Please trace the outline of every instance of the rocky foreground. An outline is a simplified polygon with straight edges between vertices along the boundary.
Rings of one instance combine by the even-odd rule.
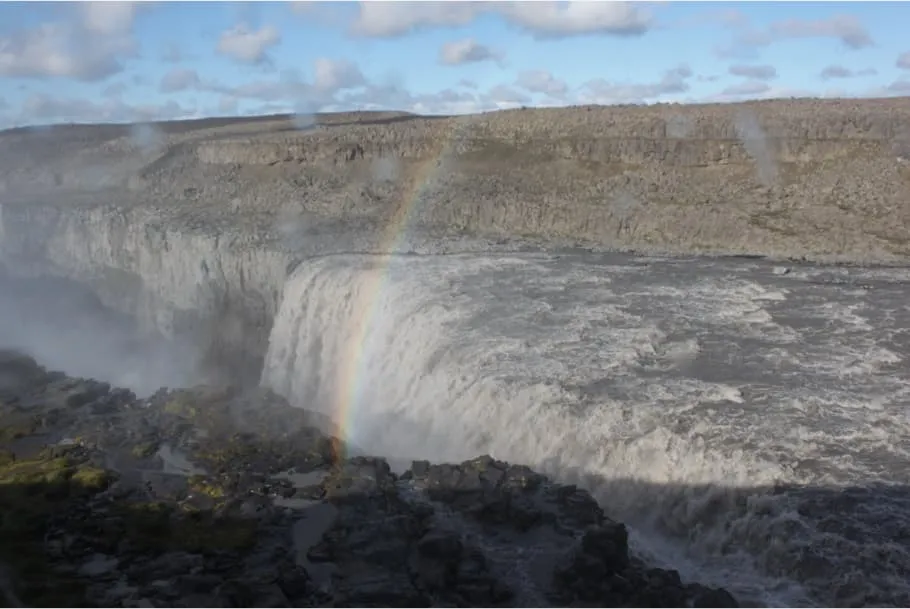
[[[47,370],[23,354],[0,350],[0,586],[7,606],[191,607],[398,606],[662,606],[729,607],[737,604],[728,592],[681,581],[677,572],[650,568],[629,554],[626,527],[607,518],[587,491],[554,483],[524,466],[511,465],[484,456],[456,465],[419,462],[397,477],[382,458],[345,456],[343,443],[318,431],[328,423],[316,414],[293,408],[275,394],[206,387],[183,390],[161,390],[148,399],[138,399],[129,391]]]

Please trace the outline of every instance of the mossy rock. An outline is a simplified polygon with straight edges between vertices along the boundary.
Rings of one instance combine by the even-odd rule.
[[[236,518],[218,517],[207,511],[183,511],[164,503],[150,502],[118,506],[117,511],[122,530],[109,532],[120,535],[140,551],[154,552],[183,551],[194,553],[214,553],[228,551],[242,551],[252,548],[256,542],[258,524],[252,520]]]
[[[5,416],[0,429],[0,442],[10,442],[14,440],[29,436],[35,433],[39,426],[39,422],[32,417],[19,415],[20,416]]]
[[[83,465],[77,468],[70,479],[71,485],[77,487],[80,491],[94,492],[98,492],[107,488],[114,479],[112,472],[101,468]]]
[[[26,539],[42,530],[51,514],[66,507],[67,501],[81,499],[106,489],[115,478],[115,474],[107,470],[74,462],[70,457],[41,458],[18,461],[9,459],[0,469],[0,532],[7,536]]]
[[[135,445],[130,452],[132,456],[138,459],[144,459],[152,457],[159,449],[160,443],[156,441],[143,441]]]
[[[195,404],[192,393],[188,391],[179,391],[173,393],[170,399],[164,404],[163,409],[165,413],[185,418],[194,419],[198,416],[199,411]]]
[[[218,500],[226,497],[228,493],[224,486],[217,481],[209,477],[199,475],[195,475],[188,478],[188,486],[190,491],[204,495],[212,499]]]
[[[0,449],[0,469],[7,467],[15,462],[15,456],[13,452],[9,450],[5,449]]]
[[[69,506],[107,488],[115,477],[114,473],[90,465],[72,456],[61,455],[52,450],[46,450],[37,458],[18,461],[7,453],[0,462],[0,540],[0,561],[9,565],[14,572],[13,582],[16,593],[27,606],[67,607],[86,606],[84,586],[78,579],[60,572],[49,564],[45,553],[44,538],[52,516],[65,512]]]
[[[220,420],[221,415],[227,411],[226,406],[231,396],[229,392],[221,388],[198,387],[193,389],[185,389],[172,392],[162,408],[163,412],[186,419],[207,427],[217,424]]]
[[[38,457],[40,458],[20,461],[13,460],[0,470],[0,485],[26,485],[55,484],[62,481],[66,481],[72,474],[73,463],[66,457],[48,458]]]

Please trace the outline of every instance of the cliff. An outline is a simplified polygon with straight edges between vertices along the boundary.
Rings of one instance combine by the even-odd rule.
[[[517,110],[461,117],[422,117],[398,113],[341,113],[302,119],[288,116],[184,121],[139,125],[75,125],[0,131],[0,266],[15,274],[64,276],[91,285],[105,304],[135,316],[146,327],[170,335],[186,335],[204,347],[218,368],[255,378],[288,271],[303,258],[337,252],[438,252],[472,249],[511,249],[523,245],[560,245],[693,253],[754,254],[827,260],[904,262],[910,252],[910,99],[850,101],[795,100],[700,106],[592,107]]]
[[[77,190],[92,203],[153,207],[177,219],[175,227],[231,225],[275,240],[291,218],[298,233],[344,233],[359,229],[381,235],[373,247],[388,247],[389,233],[463,235],[569,242],[591,246],[707,253],[743,253],[825,259],[895,261],[907,257],[910,169],[910,99],[852,101],[791,100],[703,106],[593,107],[518,110],[463,117],[424,117],[388,114],[325,115],[303,125],[289,117],[175,122],[144,126],[71,126],[0,133],[4,200],[65,198]]]

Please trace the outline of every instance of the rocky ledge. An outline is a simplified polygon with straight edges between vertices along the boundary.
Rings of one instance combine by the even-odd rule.
[[[382,458],[347,456],[343,443],[319,430],[330,428],[320,415],[293,408],[273,393],[208,387],[160,391],[144,400],[129,391],[47,370],[23,354],[0,350],[0,572],[0,589],[8,606],[195,607],[396,606],[602,606],[729,607],[737,604],[728,592],[682,581],[676,572],[648,567],[629,553],[626,526],[608,519],[587,491],[553,482],[524,466],[512,465],[484,456],[459,464],[416,462],[400,476]]]

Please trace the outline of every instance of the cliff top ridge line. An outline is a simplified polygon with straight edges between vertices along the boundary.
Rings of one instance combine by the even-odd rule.
[[[689,253],[745,253],[781,257],[896,262],[910,255],[910,98],[885,99],[781,100],[705,105],[593,106],[509,110],[476,115],[435,117],[396,112],[354,112],[316,115],[219,118],[126,125],[68,125],[0,131],[0,203],[138,207],[166,215],[176,226],[204,226],[277,240],[287,217],[302,219],[310,231],[382,230],[404,205],[415,205],[412,230],[437,235],[469,234],[493,238],[517,238],[620,249],[658,250]]]

